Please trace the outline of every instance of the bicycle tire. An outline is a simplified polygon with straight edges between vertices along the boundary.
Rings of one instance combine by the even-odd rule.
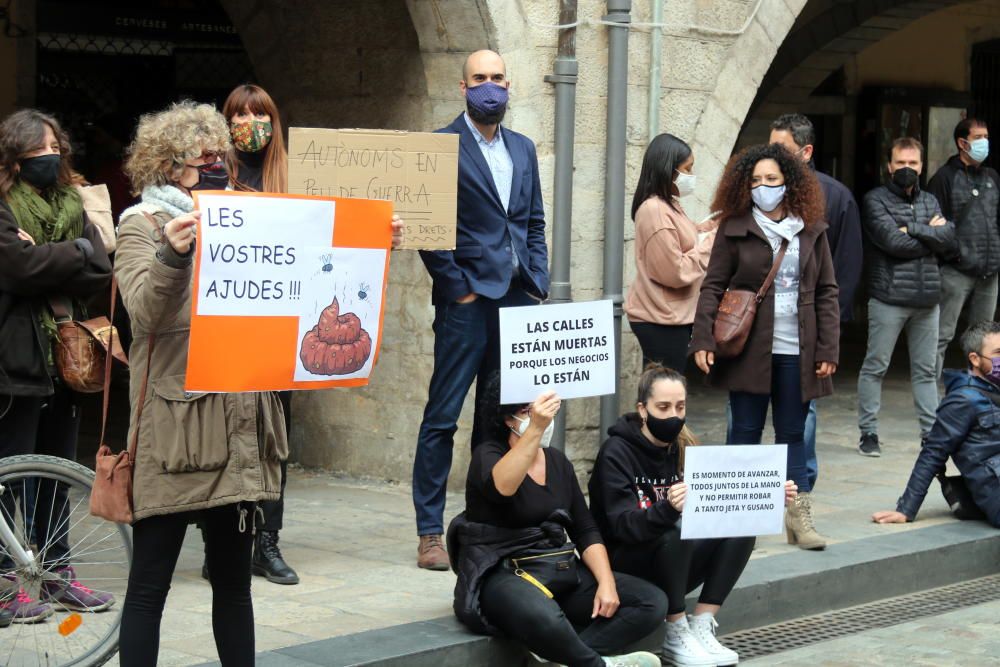
[[[11,474],[22,473],[32,473],[52,478],[57,481],[64,476],[69,481],[86,487],[88,491],[92,489],[95,476],[94,471],[74,461],[58,457],[36,454],[29,454],[0,458],[0,482]],[[101,667],[118,653],[118,631],[112,631],[104,641],[73,663],[74,667]],[[119,526],[130,564],[132,559],[132,551],[131,528],[127,526]],[[121,613],[119,613],[111,629],[116,630],[120,627]]]

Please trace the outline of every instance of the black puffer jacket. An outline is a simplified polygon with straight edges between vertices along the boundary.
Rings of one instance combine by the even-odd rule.
[[[453,606],[456,617],[472,631],[482,634],[500,635],[500,631],[487,620],[481,609],[480,593],[484,577],[504,559],[527,549],[560,547],[567,541],[564,525],[571,521],[566,512],[557,512],[547,521],[536,527],[521,529],[510,529],[468,520],[464,511],[452,519],[447,532],[447,548],[452,568],[457,575]]]
[[[929,307],[940,303],[941,282],[937,255],[947,255],[954,252],[956,245],[955,225],[950,221],[941,226],[929,226],[930,220],[942,212],[935,197],[914,187],[912,194],[908,195],[893,183],[873,189],[865,196],[863,206],[863,228],[868,246],[867,250],[868,284],[870,296],[888,304],[910,307]]]
[[[82,239],[35,245],[18,238],[18,224],[10,208],[0,199],[0,394],[19,396],[44,396],[53,394],[51,375],[54,371],[48,364],[49,342],[40,324],[39,315],[50,297],[69,296],[85,302],[109,288],[111,279],[111,265],[98,230],[93,224],[85,223]]]
[[[955,223],[957,235],[957,248],[947,259],[961,272],[977,277],[991,276],[1000,270],[1000,228],[998,224],[998,205],[1000,201],[1000,176],[992,168],[966,166],[956,154],[934,175],[926,188],[939,200],[945,218]]]

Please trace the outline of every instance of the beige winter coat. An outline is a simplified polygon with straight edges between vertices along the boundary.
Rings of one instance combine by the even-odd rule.
[[[190,320],[193,265],[181,259],[159,240],[162,234],[141,212],[121,220],[115,270],[124,304],[130,314],[132,331],[130,401],[132,408],[129,443],[137,427],[136,411],[146,366],[150,334],[156,334],[141,420],[134,475],[134,520],[146,517],[207,508],[244,501],[277,500],[280,487],[280,461],[287,457],[288,449],[283,413],[277,397],[273,392],[217,394],[189,393],[184,390]],[[154,216],[161,228],[172,216],[160,211]]]

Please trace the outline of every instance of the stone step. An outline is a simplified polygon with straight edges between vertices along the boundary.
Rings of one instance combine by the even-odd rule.
[[[825,551],[786,553],[753,560],[719,614],[720,632],[732,632],[955,583],[1000,572],[1000,531],[981,522],[954,522],[896,533],[888,526],[884,535],[842,542]],[[510,642],[471,634],[451,616],[336,637],[260,653],[256,662],[259,667],[504,667],[525,664],[526,653]],[[658,645],[661,638],[653,636],[642,642],[647,650]],[[689,596],[689,609],[693,609],[697,594]]]

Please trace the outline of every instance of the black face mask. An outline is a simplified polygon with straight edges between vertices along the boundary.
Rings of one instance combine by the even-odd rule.
[[[222,160],[214,163],[198,166],[199,179],[197,183],[190,188],[190,190],[225,190],[229,183],[229,175]]]
[[[902,189],[906,189],[915,186],[919,179],[919,174],[913,169],[909,167],[903,167],[894,171],[891,177],[894,184]]]
[[[685,420],[679,417],[657,418],[647,412],[645,423],[651,434],[658,440],[662,442],[669,443],[675,442],[685,424]]]
[[[46,189],[52,186],[57,182],[62,157],[58,154],[48,154],[24,159],[20,161],[19,177],[32,186],[40,190]]]

